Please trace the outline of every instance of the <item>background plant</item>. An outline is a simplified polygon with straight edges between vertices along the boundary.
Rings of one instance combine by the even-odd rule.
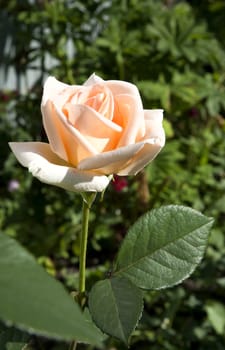
[[[225,58],[223,17],[225,12],[223,1],[152,1],[148,0],[112,1],[80,1],[58,0],[53,2],[43,1],[3,1],[0,22],[0,52],[1,68],[6,80],[12,67],[16,75],[16,85],[8,91],[2,83],[0,109],[1,188],[0,225],[2,231],[16,238],[34,254],[47,271],[60,279],[71,291],[77,278],[78,233],[80,229],[80,197],[40,184],[20,168],[9,151],[7,142],[13,140],[46,140],[41,124],[40,103],[43,81],[49,74],[69,83],[81,83],[94,71],[105,79],[123,79],[137,84],[142,94],[145,108],[165,108],[167,143],[162,153],[145,171],[135,178],[129,178],[127,187],[118,193],[113,185],[106,191],[104,202],[100,202],[92,209],[88,255],[88,286],[99,279],[110,267],[116,252],[129,227],[139,215],[149,209],[172,203],[188,205],[216,219],[205,259],[194,275],[181,285],[164,292],[145,293],[145,311],[131,344],[132,349],[212,349],[223,349],[225,345],[224,332],[225,321],[224,294],[225,282],[224,277],[225,247],[224,243],[225,187],[225,147],[224,136],[225,128],[224,113],[225,105],[224,72]],[[37,338],[29,340],[29,336],[3,328],[0,336],[7,344],[7,334],[12,331],[25,342],[30,342],[30,348],[63,349],[65,345]],[[120,350],[125,346],[108,338],[105,342],[105,349],[112,347]],[[19,188],[12,190],[12,180],[18,181]]]

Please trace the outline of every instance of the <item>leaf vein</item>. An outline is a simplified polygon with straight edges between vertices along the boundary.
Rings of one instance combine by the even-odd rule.
[[[165,248],[177,242],[178,241],[183,239],[188,236],[193,234],[202,228],[210,224],[212,222],[206,222],[208,223],[204,223],[196,228],[192,231],[182,236],[177,239],[177,237],[174,239],[166,243],[165,245],[155,249],[155,250],[148,254],[146,254],[140,257],[126,266],[121,268],[113,273],[116,275],[127,270],[128,270],[138,263],[151,255],[155,254],[157,251],[161,250],[165,250]],[[134,247],[133,246],[132,252],[134,251]]]

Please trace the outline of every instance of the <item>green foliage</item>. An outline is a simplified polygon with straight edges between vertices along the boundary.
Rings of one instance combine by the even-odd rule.
[[[97,343],[99,340],[98,335],[90,322],[88,323],[77,305],[73,300],[66,292],[60,283],[56,281],[50,276],[40,267],[32,256],[28,253],[15,241],[1,233],[0,238],[1,251],[0,264],[0,310],[1,320],[6,322],[7,324],[14,325],[29,332],[58,339],[69,340],[75,339],[86,342]]]
[[[119,252],[115,270],[116,275],[121,275],[131,280],[137,287],[145,289],[159,289],[169,287],[179,283],[190,275],[201,260],[204,253],[208,237],[213,220],[208,218],[189,208],[180,206],[165,206],[148,213],[141,217],[132,227],[127,234],[123,242]]]
[[[190,208],[178,206],[165,206],[147,213],[138,220],[128,232],[124,240],[120,249],[114,270],[109,278],[96,283],[91,290],[89,297],[89,305],[91,314],[98,327],[104,332],[108,334],[116,337],[127,343],[131,334],[140,318],[142,310],[142,295],[139,289],[158,289],[170,287],[181,282],[190,275],[201,260],[207,243],[209,233],[213,220],[206,217]]]
[[[31,251],[48,271],[61,279],[70,290],[75,288],[77,277],[77,257],[79,246],[80,214],[81,200],[76,196],[39,183],[18,166],[7,145],[7,141],[46,140],[41,121],[40,106],[43,81],[49,73],[68,83],[81,83],[94,71],[106,79],[123,79],[136,83],[140,89],[145,108],[164,108],[167,122],[167,142],[163,151],[147,168],[144,174],[129,179],[128,187],[118,194],[112,186],[106,191],[104,202],[97,201],[92,210],[88,251],[88,286],[105,277],[104,273],[109,269],[128,227],[146,210],[169,204],[187,205],[216,219],[205,258],[194,275],[180,286],[167,291],[145,293],[145,312],[130,344],[131,349],[200,350],[223,350],[225,346],[223,330],[224,314],[218,307],[224,303],[225,245],[224,217],[225,209],[225,174],[224,67],[225,57],[224,34],[224,0],[156,1],[152,0],[78,1],[25,1],[3,0],[0,15],[0,66],[7,79],[11,68],[16,74],[16,84],[12,91],[6,91],[3,83],[0,92],[0,139],[1,183],[0,228],[4,233],[17,239]],[[64,345],[38,339],[34,349],[65,349]],[[108,339],[104,348],[126,349],[123,345]],[[12,191],[10,187],[11,180],[19,181],[19,188]]]
[[[98,327],[102,329],[104,332],[121,340],[127,344],[130,336],[140,318],[143,307],[143,299],[141,291],[127,279],[123,277],[113,277],[96,283],[91,290],[89,297],[89,306],[91,314]]]

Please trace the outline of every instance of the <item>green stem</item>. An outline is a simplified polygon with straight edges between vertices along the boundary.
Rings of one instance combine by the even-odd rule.
[[[80,239],[80,248],[79,269],[79,293],[81,294],[85,293],[85,285],[86,259],[87,246],[88,230],[89,216],[90,210],[90,206],[88,202],[84,200],[83,199],[82,219],[82,227]]]
[[[88,229],[89,219],[90,209],[92,204],[95,198],[96,194],[94,193],[83,193],[82,196],[83,200],[82,215],[82,226],[80,236],[80,246],[79,267],[79,295],[78,300],[81,307],[84,307],[83,303],[85,299],[84,296],[86,289],[86,255],[87,251]],[[76,350],[77,346],[77,341],[73,340],[70,345],[69,350]]]

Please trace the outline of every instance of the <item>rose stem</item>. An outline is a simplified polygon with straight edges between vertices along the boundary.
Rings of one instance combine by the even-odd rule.
[[[82,220],[82,226],[80,238],[80,248],[79,269],[79,293],[81,294],[85,293],[85,282],[86,262],[87,243],[88,235],[88,227],[89,219],[90,207],[91,205],[87,201],[83,199]]]
[[[86,276],[85,278],[86,270],[86,255],[87,251],[88,229],[89,219],[90,209],[92,204],[95,198],[96,194],[94,193],[85,193],[87,194],[83,194],[82,219],[82,226],[80,234],[80,246],[79,267],[79,301],[81,308],[84,300],[83,298],[86,290]],[[70,345],[69,350],[76,350],[77,345],[77,341],[74,340]]]

